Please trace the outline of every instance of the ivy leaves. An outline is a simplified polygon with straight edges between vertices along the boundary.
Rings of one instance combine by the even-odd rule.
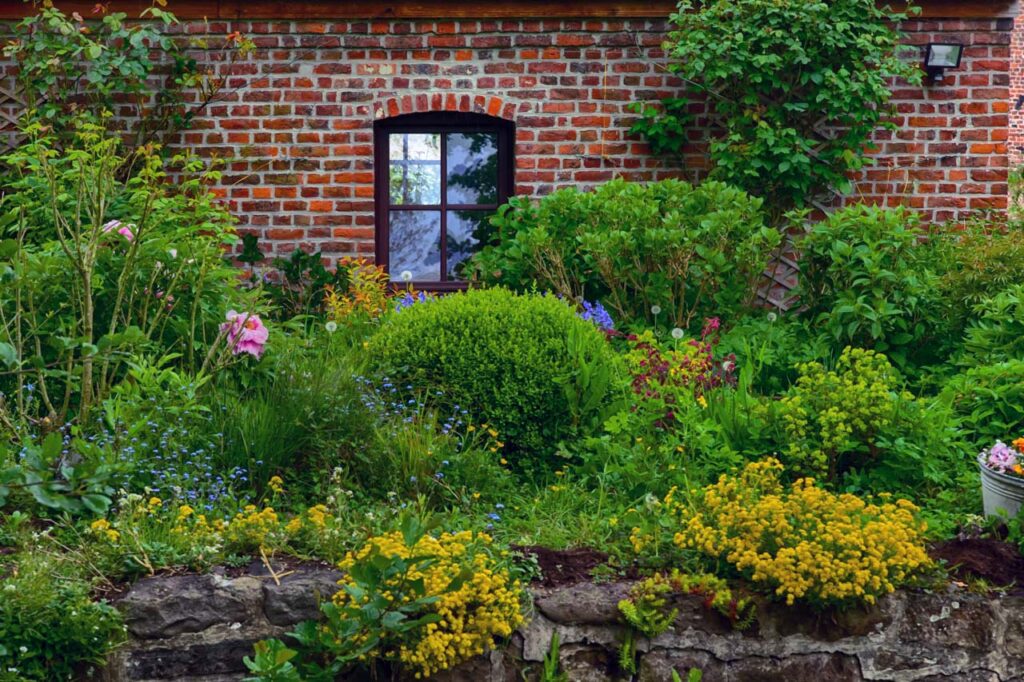
[[[892,127],[885,119],[891,94],[889,85],[893,77],[919,83],[919,70],[898,58],[900,33],[891,27],[906,17],[868,0],[835,0],[831,2],[796,0],[711,0],[696,7],[694,0],[684,0],[671,18],[676,27],[666,46],[672,61],[668,69],[689,84],[694,100],[706,100],[713,128],[709,145],[714,177],[765,198],[777,215],[793,207],[806,206],[829,190],[844,191],[850,188],[849,173],[861,167],[870,137],[878,127]],[[641,117],[632,130],[646,136],[655,152],[680,154],[689,122],[685,98],[664,99],[659,107],[640,103],[633,108]]]

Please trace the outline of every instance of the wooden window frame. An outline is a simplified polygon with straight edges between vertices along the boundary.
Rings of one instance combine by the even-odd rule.
[[[493,210],[507,202],[514,193],[514,125],[511,121],[483,114],[460,112],[429,112],[402,115],[374,122],[375,262],[390,273],[390,210],[440,211],[440,250],[442,277],[447,266],[447,214],[449,210]],[[449,204],[447,199],[446,134],[493,132],[497,134],[498,171],[496,204]],[[392,206],[390,194],[390,135],[399,133],[441,134],[440,161],[440,199],[438,204],[408,204]],[[464,289],[469,285],[464,281],[442,281],[436,282],[411,282],[416,289],[431,291],[448,291]]]

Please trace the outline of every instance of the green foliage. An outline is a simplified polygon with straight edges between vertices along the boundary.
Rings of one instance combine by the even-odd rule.
[[[70,438],[66,445],[59,432],[51,432],[39,443],[26,440],[21,443],[15,457],[15,448],[0,441],[0,508],[4,507],[10,495],[24,507],[24,501],[17,497],[17,493],[28,493],[34,502],[51,510],[77,514],[104,514],[111,503],[113,475],[121,468],[109,451],[83,438]]]
[[[497,441],[484,429],[469,431],[447,428],[435,412],[428,410],[420,414],[401,419],[384,420],[374,426],[372,435],[364,447],[353,450],[347,462],[346,473],[358,489],[370,491],[382,497],[396,493],[404,499],[423,497],[433,504],[457,504],[471,498],[494,502],[501,500],[500,494],[513,489],[514,483],[508,471],[499,464]]]
[[[959,362],[964,365],[989,364],[1015,359],[1024,359],[1024,284],[1010,286],[1008,289],[982,301],[975,307],[975,317],[968,325],[964,342],[963,357]]]
[[[763,428],[788,465],[799,475],[812,475],[838,485],[842,480],[849,489],[875,491],[909,491],[950,485],[967,461],[955,430],[955,422],[947,400],[918,399],[903,390],[900,377],[884,356],[869,350],[846,348],[833,369],[828,370],[816,361],[798,366],[799,377],[796,383],[780,400],[762,403],[755,408],[761,420],[757,425]]]
[[[6,673],[16,673],[16,679],[46,681],[80,679],[79,675],[86,666],[101,666],[105,661],[106,655],[124,637],[120,615],[117,610],[108,604],[91,602],[89,595],[89,584],[79,579],[69,579],[58,574],[54,565],[42,556],[26,556],[14,572],[0,577],[0,669]]]
[[[586,433],[592,415],[619,398],[623,374],[621,362],[596,326],[579,318],[569,306],[552,296],[518,295],[502,289],[472,290],[408,308],[389,316],[368,343],[367,354],[377,365],[378,373],[427,395],[440,391],[445,400],[466,410],[473,421],[487,423],[497,430],[511,464],[520,470],[550,470],[554,463],[552,457],[562,442]],[[610,378],[597,381],[583,368],[606,366]],[[580,397],[569,400],[569,391]]]
[[[871,135],[879,127],[893,127],[885,120],[891,95],[890,80],[896,76],[917,84],[920,80],[919,68],[898,58],[900,35],[894,28],[905,15],[869,0],[711,0],[699,3],[683,0],[671,18],[676,28],[669,37],[670,70],[686,81],[691,94],[707,102],[716,131],[710,142],[713,177],[764,197],[777,211],[807,204],[830,188],[849,189],[849,173],[862,167]],[[683,142],[671,140],[685,128],[678,97],[665,104],[665,116],[644,115],[638,127],[658,150],[676,150]]]
[[[177,366],[213,371],[227,362],[219,329],[229,308],[252,309],[237,287],[237,272],[223,260],[223,248],[234,240],[230,217],[206,187],[220,176],[192,160],[180,159],[181,180],[171,184],[162,160],[148,147],[137,154],[138,174],[122,181],[117,170],[124,161],[118,139],[87,120],[78,120],[74,139],[62,151],[38,124],[27,127],[30,141],[4,158],[16,178],[2,206],[10,240],[4,242],[0,264],[6,282],[0,289],[0,341],[6,366],[0,369],[0,392],[11,396],[13,417],[2,425],[23,430],[28,421],[46,418],[60,426],[76,410],[81,421],[126,373],[126,360],[136,353],[178,354]]]
[[[63,141],[73,134],[74,120],[84,112],[99,120],[102,111],[115,109],[131,119],[131,147],[139,147],[190,125],[193,118],[216,98],[225,83],[208,64],[197,63],[195,54],[208,54],[211,63],[237,62],[251,51],[254,44],[236,33],[221,39],[216,45],[197,37],[191,39],[170,35],[178,23],[173,14],[161,8],[166,2],[155,3],[142,12],[138,21],[130,21],[125,13],[107,13],[106,6],[99,3],[100,20],[86,20],[76,12],[68,16],[48,2],[35,3],[37,11],[14,26],[14,38],[4,49],[4,55],[16,62],[18,83],[28,102],[28,118],[51,125]]]
[[[540,679],[540,682],[568,682],[568,677],[566,673],[560,671],[560,664],[559,655],[560,645],[559,636],[557,631],[552,632],[549,650],[545,655],[543,662],[543,667]]]
[[[349,270],[338,266],[333,272],[324,266],[321,252],[308,253],[298,248],[287,259],[280,257],[274,258],[273,264],[280,274],[282,282],[269,281],[264,283],[264,287],[269,293],[275,312],[279,319],[288,319],[297,315],[315,313],[322,308],[327,291],[333,287],[348,287]]]
[[[1019,291],[1024,282],[1024,232],[1021,225],[972,221],[961,230],[947,230],[941,233],[933,233],[929,240],[936,270],[939,274],[937,285],[944,315],[948,317],[953,333],[959,334],[967,326],[975,307],[1000,293],[1012,289]]]
[[[251,658],[247,656],[242,661],[253,675],[245,678],[246,682],[303,682],[303,678],[291,661],[297,656],[298,652],[287,647],[282,641],[274,639],[257,642],[254,647],[256,655]]]
[[[801,252],[798,294],[806,316],[837,347],[849,345],[874,349],[886,353],[901,369],[913,362],[932,358],[935,352],[933,341],[944,325],[940,310],[934,303],[935,275],[925,258],[928,251],[920,246],[921,235],[915,215],[905,210],[853,205],[836,212],[814,226],[796,245]]]
[[[759,201],[727,185],[711,182],[693,186],[673,179],[645,185],[615,179],[588,193],[566,188],[547,196],[535,205],[526,196],[513,199],[493,218],[501,239],[474,256],[473,266],[480,281],[501,284],[521,291],[536,287],[574,300],[600,300],[618,322],[636,324],[661,323],[685,329],[717,314],[727,318],[753,301],[757,281],[781,235],[764,224]]]
[[[954,412],[959,418],[959,427],[962,435],[978,449],[989,446],[994,442],[1024,433],[1024,360],[1015,359],[992,364],[972,367],[951,378],[943,389],[943,395],[951,402]]]
[[[667,98],[660,101],[659,106],[637,102],[629,105],[629,109],[640,116],[630,129],[629,133],[644,136],[654,153],[660,155],[680,155],[687,141],[686,133],[687,126],[694,119],[687,111],[689,100],[682,98]]]
[[[222,434],[222,441],[214,462],[221,470],[230,471],[238,467],[248,472],[258,492],[263,492],[267,481],[273,474],[282,474],[294,482],[309,485],[317,472],[328,471],[355,452],[360,452],[372,438],[372,420],[361,400],[361,392],[344,339],[323,332],[305,337],[296,332],[267,358],[260,373],[248,375],[239,373],[218,383],[207,400],[218,407],[211,412],[205,431]]]
[[[736,365],[742,371],[749,371],[749,388],[763,395],[776,395],[785,391],[796,379],[795,364],[827,359],[833,352],[830,340],[814,333],[811,323],[800,318],[796,312],[788,313],[772,310],[754,312],[728,325],[720,336],[717,348],[718,355],[722,357],[734,356]]]
[[[896,374],[885,357],[872,351],[847,348],[840,358],[836,370],[828,371],[818,362],[807,363],[798,367],[799,377],[794,387],[782,399],[774,416],[784,432],[789,446],[785,452],[785,463],[799,474],[821,477],[836,483],[842,470],[859,463],[841,460],[858,456],[868,458],[876,435],[893,423],[895,406]],[[858,452],[863,445],[868,450]]]

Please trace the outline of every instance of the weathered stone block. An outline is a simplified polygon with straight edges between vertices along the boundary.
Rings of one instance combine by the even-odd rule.
[[[961,598],[948,595],[926,594],[907,594],[904,617],[896,634],[898,641],[906,643],[921,643],[937,648],[956,648],[987,652],[993,648],[995,641],[995,620],[992,608],[988,601],[978,599],[965,595]]]
[[[279,626],[290,626],[305,620],[317,619],[320,613],[319,604],[325,600],[329,600],[334,593],[338,591],[338,580],[343,576],[340,571],[325,568],[313,570],[309,572],[299,572],[283,577],[279,585],[271,580],[264,581],[263,586],[264,613],[271,624]]]
[[[168,577],[161,576],[140,580],[119,604],[131,635],[140,639],[168,638],[185,632],[199,632],[219,623],[247,623],[258,614],[261,597],[259,581],[254,578],[243,578],[229,580],[217,575],[185,575]]]
[[[554,622],[564,624],[607,624],[616,622],[619,618],[618,602],[626,597],[630,584],[624,583],[607,583],[603,584],[581,583],[581,584],[558,588],[539,588],[534,593],[534,605],[538,611]]]

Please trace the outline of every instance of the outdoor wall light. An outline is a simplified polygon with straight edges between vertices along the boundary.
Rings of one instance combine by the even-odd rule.
[[[927,46],[924,66],[929,80],[935,83],[943,82],[944,73],[947,68],[956,68],[960,67],[964,45],[956,43],[929,43]]]

